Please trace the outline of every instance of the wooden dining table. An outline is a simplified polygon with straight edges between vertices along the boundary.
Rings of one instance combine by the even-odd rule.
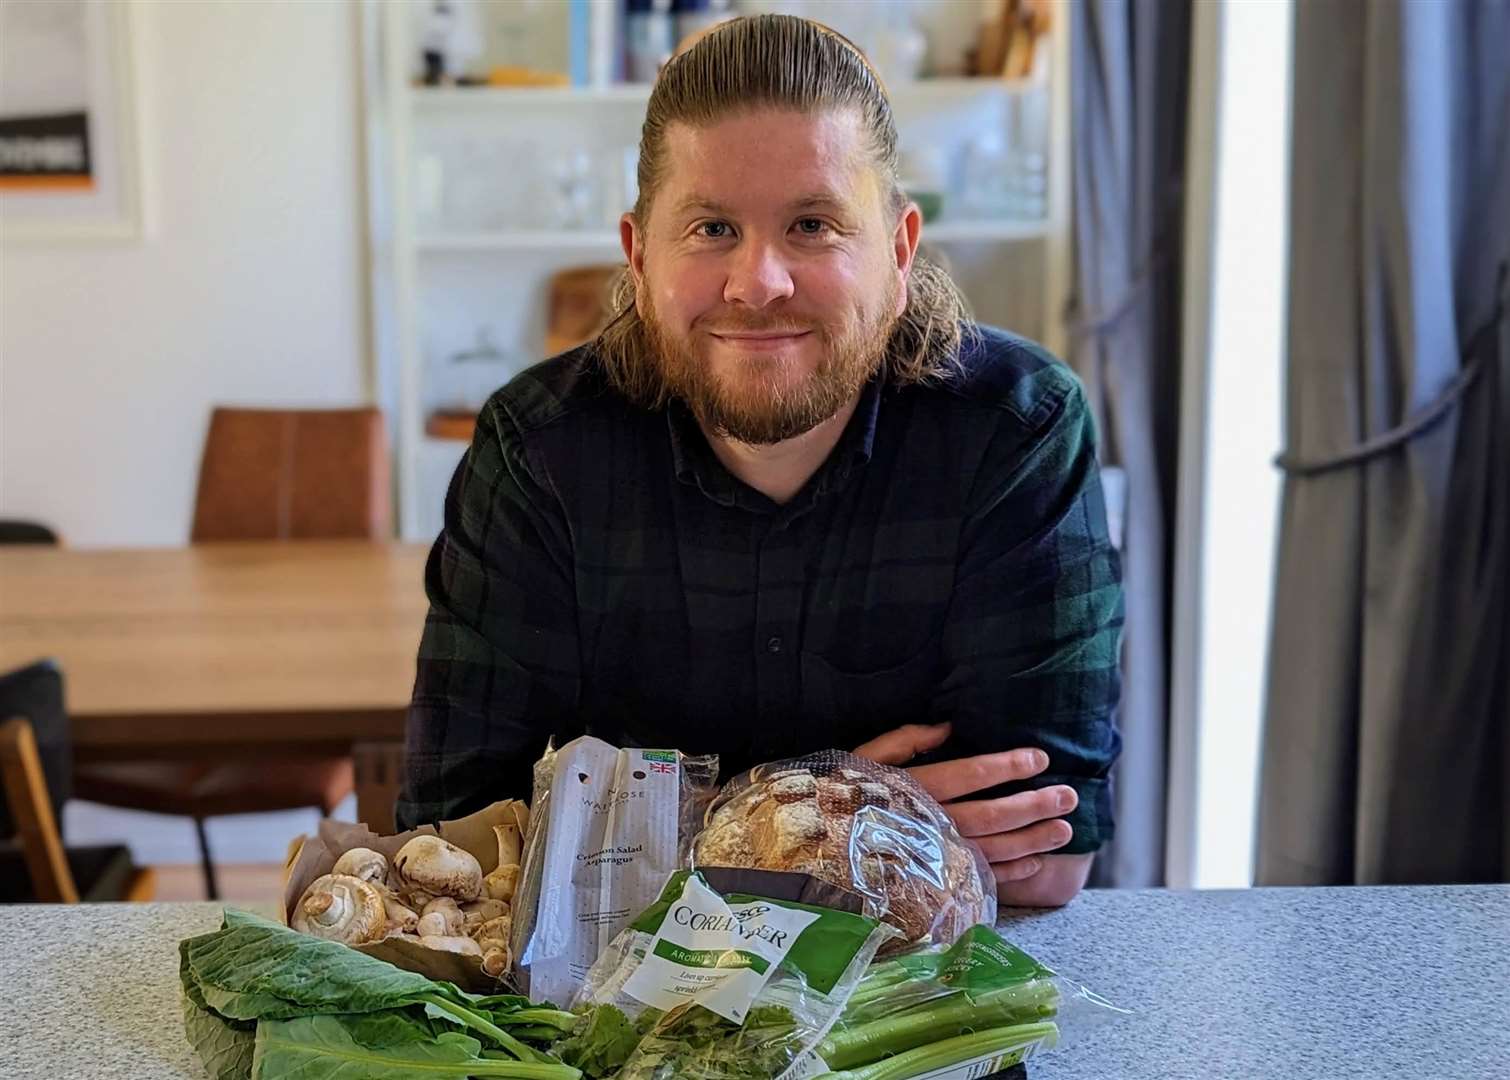
[[[81,761],[155,760],[186,757],[354,754],[358,817],[379,831],[391,831],[393,802],[400,780],[404,718],[413,683],[417,648],[427,607],[422,580],[428,545],[358,541],[220,542],[166,549],[93,550],[35,547],[0,548],[0,672],[43,658],[54,658],[62,668],[75,757]]]

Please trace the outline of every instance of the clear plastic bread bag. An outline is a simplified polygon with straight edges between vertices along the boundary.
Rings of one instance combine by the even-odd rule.
[[[844,751],[832,750],[760,765],[730,780],[707,810],[704,829],[694,841],[693,865],[743,867],[803,872],[864,896],[865,913],[897,927],[901,935],[882,950],[886,955],[923,945],[950,945],[973,924],[993,924],[996,916],[995,880],[980,847],[960,835],[943,809],[905,770],[876,763]]]
[[[669,874],[688,865],[691,840],[716,789],[717,755],[687,755],[671,749],[621,749],[588,735],[556,748],[550,745],[535,767],[531,813],[511,931],[514,983],[536,1000],[565,1005],[596,958],[631,919],[656,899]]]

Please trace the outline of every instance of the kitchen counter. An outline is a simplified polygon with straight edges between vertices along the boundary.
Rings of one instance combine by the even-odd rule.
[[[1510,1054],[1510,886],[1182,891],[1087,892],[1062,911],[1008,913],[1004,933],[1030,953],[1135,1013],[1085,1030],[1066,1017],[1062,1048],[1029,1063],[1031,1080],[1091,1078],[1384,1077],[1408,1080],[1502,1077]],[[176,941],[219,925],[219,904],[13,906],[0,973],[0,1077],[11,1080],[204,1078],[180,1025]],[[252,908],[271,918],[271,904]]]

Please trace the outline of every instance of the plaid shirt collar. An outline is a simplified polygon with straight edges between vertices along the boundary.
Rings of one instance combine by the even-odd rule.
[[[766,515],[779,515],[788,522],[804,513],[829,492],[842,489],[856,469],[870,461],[880,414],[883,378],[879,373],[865,384],[853,414],[833,451],[796,498],[786,504],[779,504],[735,478],[716,457],[690,409],[680,400],[673,401],[666,411],[674,471],[678,481],[698,488],[707,498],[723,506]]]

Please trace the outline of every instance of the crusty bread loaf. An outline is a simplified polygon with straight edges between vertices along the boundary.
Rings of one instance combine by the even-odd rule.
[[[742,867],[803,872],[863,895],[868,913],[897,927],[903,935],[888,952],[919,942],[953,942],[969,925],[995,920],[994,887],[984,860],[974,845],[959,836],[945,812],[904,770],[879,765],[841,751],[827,751],[801,759],[757,767],[728,783],[709,809],[704,830],[695,841],[694,858],[698,865]]]

